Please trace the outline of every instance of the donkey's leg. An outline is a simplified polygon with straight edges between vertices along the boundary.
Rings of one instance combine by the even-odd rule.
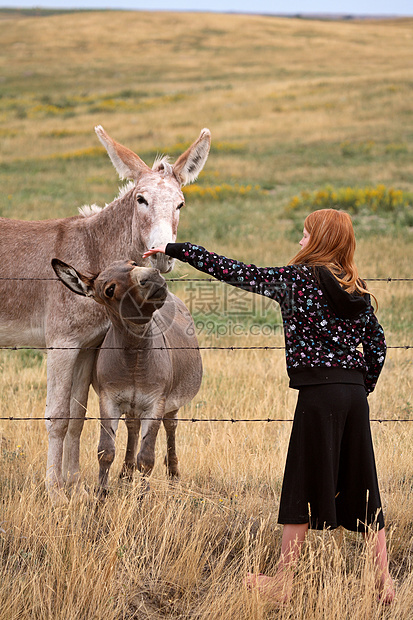
[[[139,470],[143,475],[148,476],[151,474],[155,461],[155,445],[157,436],[164,414],[165,402],[163,398],[160,401],[156,403],[152,409],[147,409],[142,413],[141,428],[141,444],[139,452],[137,456],[137,466]]]
[[[99,472],[99,492],[106,492],[108,485],[109,470],[115,457],[115,443],[116,433],[120,416],[120,412],[112,401],[104,394],[100,394],[100,409],[101,425],[100,438],[98,448]]]
[[[127,428],[128,435],[125,459],[121,470],[120,477],[122,479],[132,480],[134,472],[137,466],[136,464],[140,426],[141,424],[140,419],[136,418],[127,418],[125,421]]]
[[[79,481],[80,469],[79,461],[80,443],[80,438],[83,428],[89,390],[96,351],[91,351],[81,351],[78,356],[74,370],[73,381],[70,405],[70,420],[64,442],[63,453],[63,478],[68,486],[77,485]],[[83,494],[86,492],[82,489]],[[76,491],[80,491],[79,487]]]
[[[177,417],[178,410],[175,410],[166,414],[163,420],[164,427],[166,432],[167,440],[167,453],[165,457],[165,463],[168,476],[175,479],[179,478],[179,473],[178,460],[176,452],[176,445],[175,441],[178,422]]]
[[[62,504],[68,501],[63,492],[62,460],[63,454],[63,444],[69,423],[70,409],[70,398],[73,374],[78,352],[74,350],[61,350],[56,349],[48,351],[47,362],[47,392],[45,417],[48,436],[48,451],[46,475],[46,486],[53,504]]]

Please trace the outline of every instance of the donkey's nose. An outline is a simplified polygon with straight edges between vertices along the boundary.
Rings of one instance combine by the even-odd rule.
[[[152,285],[150,284],[159,283],[160,281],[164,281],[164,279],[161,275],[159,270],[154,268],[153,269],[147,270],[142,276],[140,280],[140,284],[143,286]]]
[[[164,280],[161,275],[158,269],[152,268],[140,267],[136,267],[132,269],[131,276],[132,280],[142,288],[146,288],[150,286],[155,283],[163,282]]]

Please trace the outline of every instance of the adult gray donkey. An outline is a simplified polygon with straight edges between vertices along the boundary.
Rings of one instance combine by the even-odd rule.
[[[49,495],[55,504],[68,502],[63,485],[83,493],[79,480],[79,448],[96,350],[102,342],[109,327],[109,320],[104,308],[72,293],[58,281],[51,266],[51,259],[56,256],[67,263],[74,264],[84,273],[97,274],[114,261],[129,258],[141,266],[147,266],[141,255],[148,249],[176,240],[180,209],[185,204],[181,186],[194,181],[204,166],[209,153],[211,138],[209,129],[203,129],[198,139],[171,165],[166,158],[157,159],[151,169],[135,153],[114,141],[99,125],[96,132],[121,178],[130,180],[114,201],[102,209],[93,207],[85,209],[77,216],[57,220],[22,221],[0,218],[0,282],[2,302],[0,306],[0,346],[47,347],[47,378],[46,425],[49,439],[46,480]],[[172,269],[174,261],[162,254],[150,259],[152,266],[165,273]]]

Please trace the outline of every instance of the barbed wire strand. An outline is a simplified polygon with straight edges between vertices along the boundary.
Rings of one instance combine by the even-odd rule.
[[[0,277],[0,281],[49,281],[60,282],[59,278],[53,277]],[[226,283],[214,278],[186,278],[184,275],[183,277],[166,279],[166,283],[173,282],[217,282]],[[389,276],[382,278],[364,278],[365,281],[374,282],[412,282],[413,278],[396,278]]]
[[[104,418],[97,416],[87,416],[83,417],[66,417],[52,418],[44,416],[40,417],[24,417],[8,416],[0,417],[0,421],[48,421],[48,422],[64,420],[70,420],[95,421],[104,420],[108,421],[115,420],[121,420],[126,421],[130,419],[139,419],[139,421],[158,421],[162,422],[164,418],[142,417],[137,418],[111,417]],[[275,418],[255,418],[251,419],[225,418],[180,418],[174,419],[178,422],[188,422],[192,423],[203,422],[228,422],[232,423],[245,422],[263,422],[267,423],[276,422],[293,422],[293,419]],[[388,422],[413,422],[413,418],[411,419],[407,418],[403,419],[395,418],[374,418],[369,421],[381,423]],[[166,419],[171,420],[171,418],[167,418]]]
[[[286,346],[234,346],[210,346],[188,347],[168,347],[166,346],[152,347],[151,350],[229,350],[233,351],[238,350],[284,350]],[[0,347],[0,350],[8,350],[13,351],[26,350],[30,351],[34,350],[41,351],[64,350],[95,351],[100,350],[114,351],[119,350],[126,350],[126,347],[101,347],[97,346],[93,347],[37,347],[12,346],[8,347]],[[413,345],[389,345],[386,349],[397,349],[408,350],[413,348]],[[136,351],[145,350],[142,348],[129,348],[128,346],[127,351]]]
[[[184,277],[166,279],[167,282],[220,282],[224,284],[228,282],[222,281],[212,277],[202,278],[188,278]],[[383,278],[364,278],[365,281],[369,281],[388,282],[413,281],[413,278],[395,278],[390,276]]]

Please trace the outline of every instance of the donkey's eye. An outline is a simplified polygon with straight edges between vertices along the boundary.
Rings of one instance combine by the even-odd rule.
[[[183,202],[182,202],[177,206],[177,210],[180,210],[183,206],[184,208],[185,203]]]
[[[112,284],[105,289],[105,294],[108,298],[112,298],[114,294],[115,288],[115,284]]]
[[[137,200],[138,203],[141,204],[148,205],[148,203],[146,199],[141,195],[138,195]]]

